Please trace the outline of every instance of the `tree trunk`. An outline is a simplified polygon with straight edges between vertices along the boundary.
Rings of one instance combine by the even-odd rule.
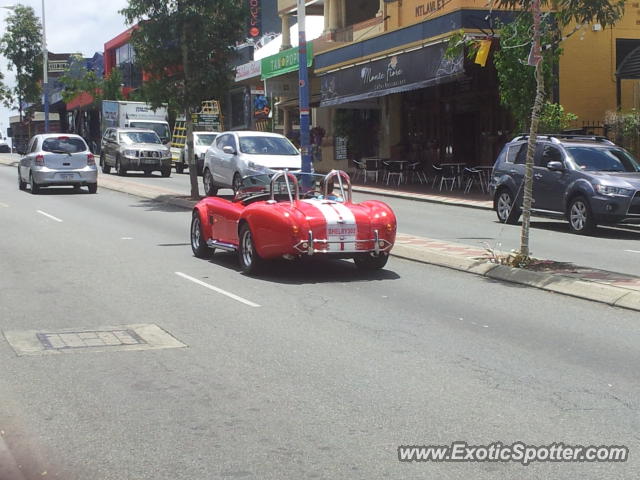
[[[186,125],[186,132],[185,153],[189,170],[190,182],[191,198],[195,200],[199,199],[198,181],[197,172],[197,167],[194,156],[193,127],[193,123],[191,113],[191,106],[187,105],[184,110]],[[188,54],[187,33],[188,26],[185,21],[182,26],[181,37],[181,46],[185,92],[189,91],[191,82],[189,80],[190,70]]]
[[[534,105],[532,111],[525,170],[524,188],[524,192],[522,212],[522,219],[520,255],[527,260],[530,256],[529,241],[531,208],[533,195],[533,169],[540,113],[543,107],[545,95],[544,87],[543,62],[541,58],[538,57],[536,67],[536,78],[537,90]],[[540,54],[540,29],[541,13],[539,0],[532,2],[532,11],[534,18],[534,25],[532,56],[536,62],[536,56]],[[515,199],[513,208],[516,208]]]

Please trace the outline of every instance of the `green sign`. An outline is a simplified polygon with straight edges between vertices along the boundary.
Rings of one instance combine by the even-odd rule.
[[[262,81],[263,80],[274,77],[298,70],[299,66],[299,51],[298,47],[296,47],[265,58],[261,60]],[[313,45],[310,41],[307,45],[307,66],[310,67],[313,61]]]

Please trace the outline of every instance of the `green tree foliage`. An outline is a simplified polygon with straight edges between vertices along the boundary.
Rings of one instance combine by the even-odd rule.
[[[102,100],[121,100],[124,98],[121,91],[122,76],[118,69],[114,69],[108,77],[104,78],[99,76],[93,71],[87,70],[81,61],[81,58],[71,58],[69,68],[59,80],[65,88],[62,95],[64,101],[68,103],[79,94],[85,92],[91,95],[94,99],[94,105],[99,105]]]
[[[11,8],[11,12],[6,18],[6,29],[0,40],[0,53],[9,60],[8,66],[9,70],[15,71],[16,86],[9,90],[5,89],[5,102],[9,107],[16,106],[22,116],[22,102],[35,103],[40,102],[42,71],[42,28],[33,8],[19,4]]]
[[[540,116],[539,133],[558,133],[563,131],[569,129],[578,118],[575,114],[565,111],[562,105],[555,103],[551,103],[547,102],[543,108]]]
[[[190,166],[194,166],[191,112],[198,108],[203,100],[223,98],[229,88],[233,72],[231,60],[235,53],[235,45],[242,39],[247,17],[247,7],[245,2],[238,0],[175,0],[170,2],[157,0],[129,0],[128,7],[121,11],[130,25],[139,22],[131,37],[139,66],[151,77],[144,85],[145,99],[157,108],[164,103],[177,106],[184,113],[187,123],[187,155]],[[196,169],[190,167],[191,183],[191,193],[194,198],[198,196]]]
[[[500,100],[503,106],[510,111],[515,121],[519,132],[523,132],[528,129],[531,117],[531,113],[537,89],[534,69],[529,66],[526,61],[532,46],[532,22],[531,15],[524,13],[517,16],[514,22],[498,24],[500,47],[494,54],[494,63],[496,68],[499,85]],[[554,19],[549,15],[543,25],[542,44],[553,46],[544,51],[543,58],[543,76],[545,84],[545,91],[550,93],[553,80],[553,65],[558,59],[560,52],[559,44],[555,41],[557,36]]]

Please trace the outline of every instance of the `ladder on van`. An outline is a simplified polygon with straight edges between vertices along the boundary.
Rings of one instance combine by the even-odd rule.
[[[194,126],[194,130],[201,129],[202,124],[201,120],[208,118],[218,117],[218,122],[212,122],[206,126],[212,129],[211,131],[223,131],[223,117],[220,108],[220,103],[216,100],[208,100],[202,102],[200,111],[192,115]],[[172,135],[171,146],[180,149],[184,148],[186,141],[186,120],[184,115],[179,115],[176,119]],[[198,128],[195,127],[197,124]]]

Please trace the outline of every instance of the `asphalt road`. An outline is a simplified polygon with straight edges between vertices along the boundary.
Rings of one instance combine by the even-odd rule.
[[[499,253],[506,253],[519,249],[521,227],[499,224],[494,212],[467,208],[355,193],[354,198],[358,201],[373,198],[377,198],[391,205],[398,217],[400,232],[486,248]],[[530,236],[530,243],[533,257],[574,263],[580,265],[640,276],[640,227],[631,226],[620,228],[601,227],[595,236],[577,236],[569,232],[567,222],[550,219],[533,218]],[[134,174],[127,179],[145,184],[160,185],[185,194],[190,194],[189,175],[173,173],[170,178],[161,178],[157,173],[152,177]],[[199,193],[203,195],[202,182],[199,178]],[[231,190],[222,190],[221,194],[231,194]]]
[[[4,338],[0,338],[0,459],[3,442],[27,478],[95,479],[363,479],[382,478],[567,479],[638,478],[640,319],[639,314],[537,290],[493,282],[484,278],[392,258],[384,271],[364,275],[346,261],[322,263],[274,263],[263,279],[241,276],[233,254],[216,254],[210,262],[193,258],[188,243],[189,212],[103,189],[96,196],[65,189],[34,196],[16,189],[13,169],[0,166],[0,330],[89,330],[108,325],[154,323],[188,346],[161,350],[90,352],[40,356],[17,356]],[[399,463],[397,446],[444,444],[460,440],[475,444],[521,441],[532,444],[626,445],[632,450],[629,463],[558,463],[523,466],[512,463]],[[235,298],[194,283],[185,276],[233,294]]]

